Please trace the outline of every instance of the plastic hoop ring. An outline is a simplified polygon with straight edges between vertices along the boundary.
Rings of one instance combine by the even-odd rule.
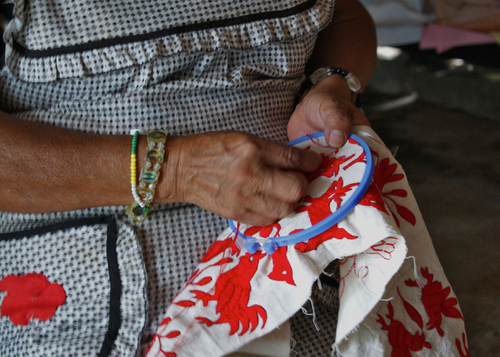
[[[240,237],[246,240],[245,248],[249,253],[253,254],[258,250],[261,245],[267,254],[272,254],[278,247],[291,245],[306,241],[313,238],[322,233],[336,224],[349,214],[363,197],[368,189],[372,180],[374,169],[374,164],[372,154],[366,142],[354,134],[350,134],[349,138],[354,140],[363,148],[366,159],[366,167],[361,180],[357,188],[351,196],[334,212],[329,216],[316,224],[299,232],[288,235],[287,236],[261,239],[246,235],[240,232],[232,220],[228,220],[230,228]],[[320,132],[315,134],[303,137],[290,142],[286,145],[295,145],[308,140],[324,136],[324,132]]]

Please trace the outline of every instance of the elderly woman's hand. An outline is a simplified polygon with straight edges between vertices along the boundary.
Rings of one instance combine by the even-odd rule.
[[[291,117],[288,126],[288,136],[291,141],[299,137],[321,131],[325,131],[325,137],[330,146],[338,148],[343,146],[347,140],[353,126],[358,125],[370,125],[366,117],[352,102],[353,95],[344,80],[340,75],[332,75],[314,85],[307,93],[306,91]]]
[[[245,133],[227,131],[185,136],[168,136],[165,147],[167,158],[161,169],[160,180],[156,188],[154,203],[190,202],[222,216],[243,222],[262,226],[270,224],[290,213],[294,205],[303,195],[307,185],[305,174],[317,169],[321,161],[319,155]],[[9,212],[34,213],[55,212],[102,206],[128,205],[133,199],[130,190],[130,157],[131,135],[105,135],[91,134],[20,119],[0,112],[0,147],[3,153],[0,157],[0,195],[1,209]],[[137,168],[143,168],[147,143],[145,135],[139,137]]]
[[[167,145],[168,159],[163,169],[162,180],[157,189],[158,201],[181,202],[189,202],[227,218],[246,223],[261,226],[269,225],[289,214],[295,204],[303,195],[307,186],[307,180],[304,174],[315,171],[319,166],[321,161],[319,155],[241,132],[211,132],[197,135],[170,138]]]

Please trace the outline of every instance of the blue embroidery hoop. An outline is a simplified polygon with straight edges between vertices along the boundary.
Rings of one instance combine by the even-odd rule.
[[[240,232],[232,220],[228,220],[229,226],[237,235],[245,240],[245,249],[251,254],[255,254],[260,247],[268,254],[273,254],[279,247],[291,245],[306,241],[313,238],[327,230],[335,225],[354,209],[354,208],[363,197],[368,189],[372,179],[374,171],[374,164],[372,154],[366,142],[356,135],[350,134],[349,138],[354,140],[363,148],[366,159],[366,167],[361,180],[357,188],[347,200],[334,212],[329,216],[316,224],[299,232],[291,234],[286,236],[270,238],[257,238],[252,236],[248,236]],[[324,136],[324,132],[320,132],[312,135],[302,137],[290,142],[287,144],[292,146],[312,139]]]

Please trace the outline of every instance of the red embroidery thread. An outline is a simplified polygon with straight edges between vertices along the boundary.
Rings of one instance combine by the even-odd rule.
[[[356,261],[357,259],[357,254],[352,256],[346,257],[340,260],[339,264],[342,266],[346,264],[352,260],[352,263],[349,269],[345,274],[340,277],[339,288],[339,300],[342,299],[346,284],[345,283],[348,276],[352,273],[359,279],[363,279],[368,276],[369,272],[368,266],[358,266]]]
[[[271,279],[277,281],[283,281],[289,284],[294,286],[296,285],[293,278],[293,270],[289,261],[287,257],[288,247],[284,246],[278,248],[271,256],[272,261],[273,265],[273,270],[267,277]]]
[[[264,327],[267,320],[267,314],[264,308],[259,305],[248,306],[251,290],[250,282],[257,270],[260,259],[264,258],[268,254],[260,253],[252,255],[248,253],[241,257],[237,266],[230,270],[220,275],[216,282],[213,295],[197,290],[189,291],[194,294],[196,298],[202,301],[204,306],[207,306],[209,301],[217,301],[216,313],[221,314],[215,322],[203,317],[196,318],[199,322],[207,325],[229,323],[231,336],[240,330],[240,336],[249,330],[253,332],[259,323],[259,315],[263,321],[262,328]]]
[[[428,268],[422,268],[421,269],[422,276],[427,279],[427,283],[422,290],[422,302],[429,317],[429,321],[426,326],[429,330],[436,328],[440,336],[443,337],[444,333],[441,327],[443,319],[442,315],[453,318],[459,318],[464,319],[460,311],[454,307],[459,301],[455,298],[447,298],[451,291],[449,286],[443,289],[441,282],[437,281],[433,281],[433,274],[430,274]],[[413,287],[418,286],[417,281],[409,279],[405,281],[406,286]]]
[[[228,238],[221,241],[217,241],[213,243],[203,257],[200,262],[202,263],[207,262],[214,258],[218,255],[224,253],[227,249],[231,249],[230,254],[235,255],[240,253],[240,250],[236,244],[235,239],[231,239],[230,236]]]
[[[460,357],[471,357],[470,352],[466,345],[466,342],[465,333],[462,333],[462,339],[464,347],[464,351],[462,351],[461,344],[460,340],[457,338],[455,342],[460,355]]]
[[[385,158],[375,166],[375,168],[372,182],[364,198],[358,203],[361,205],[371,206],[376,208],[385,213],[387,213],[384,201],[386,199],[392,202],[395,207],[398,214],[412,225],[416,225],[416,219],[413,213],[407,208],[397,203],[395,199],[390,196],[403,197],[401,198],[407,197],[407,192],[401,189],[397,189],[389,191],[384,190],[386,184],[392,182],[399,181],[404,179],[404,175],[400,173],[394,173],[397,169],[398,165],[395,163],[390,164],[389,158]],[[391,209],[391,214],[395,220],[398,227],[400,226],[399,220]],[[378,153],[372,152],[375,157],[379,157]]]
[[[331,178],[329,177],[338,176],[340,170],[340,166],[348,161],[353,158],[355,153],[348,157],[342,156],[338,158],[334,156],[337,152],[336,150],[329,155],[326,155],[322,153],[320,155],[323,160],[320,168],[313,173],[308,177],[308,181],[311,182],[317,178],[321,176]]]
[[[400,321],[394,319],[394,311],[390,300],[388,303],[388,313],[386,316],[389,320],[389,325],[379,313],[377,321],[382,325],[382,329],[388,331],[388,339],[392,349],[391,357],[411,357],[410,351],[421,351],[424,347],[429,349],[432,348],[431,344],[425,340],[425,336],[423,332],[421,333],[417,332],[413,336]]]
[[[149,347],[146,349],[145,354],[146,355],[147,355],[153,346],[155,340],[158,340],[159,346],[159,352],[160,352],[166,357],[177,357],[177,354],[174,352],[166,352],[162,350],[161,338],[162,337],[156,334],[155,335]]]
[[[399,287],[397,287],[397,290],[398,294],[403,302],[404,307],[411,319],[419,326],[422,331],[423,328],[423,321],[422,317],[418,311],[408,302],[403,298],[400,292]]]
[[[271,256],[273,264],[273,271],[267,276],[271,279],[277,281],[283,281],[295,286],[295,283],[293,279],[293,271],[286,255],[288,250],[288,246],[281,246]],[[281,226],[278,222],[274,224],[266,227],[252,226],[245,230],[244,234],[247,236],[254,236],[258,233],[261,238],[268,238],[272,235],[274,237],[280,237]]]
[[[395,250],[397,239],[396,237],[387,237],[376,244],[370,247],[371,248],[364,253],[367,254],[374,255],[378,255],[381,257],[386,260],[390,260],[392,258],[392,254]]]
[[[295,209],[295,213],[307,212],[311,221],[311,224],[314,225],[320,222],[326,218],[331,214],[330,203],[333,199],[339,208],[342,200],[342,199],[356,184],[351,184],[343,187],[343,179],[339,177],[339,180],[332,183],[325,193],[317,198],[313,198],[309,196],[304,197],[302,203],[311,203],[308,206],[302,205]],[[332,227],[307,242],[298,243],[293,247],[303,253],[316,249],[322,243],[333,238],[338,239],[355,239],[359,237],[352,235],[344,229],[338,227],[338,223]],[[298,230],[290,233],[298,232]]]
[[[0,311],[2,317],[7,316],[14,325],[21,326],[28,325],[34,318],[44,321],[49,320],[55,313],[58,307],[64,304],[66,298],[66,294],[62,286],[56,283],[50,283],[43,274],[35,273],[30,273],[22,276],[18,276],[10,275],[3,278],[0,282],[0,290],[7,293],[3,300]]]

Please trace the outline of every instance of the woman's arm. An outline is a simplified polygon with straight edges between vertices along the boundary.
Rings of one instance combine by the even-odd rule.
[[[319,33],[315,48],[308,64],[308,70],[311,73],[318,68],[327,66],[332,67],[340,67],[356,75],[361,82],[363,90],[368,83],[375,69],[377,61],[376,52],[376,37],[374,24],[370,16],[364,7],[356,0],[336,0],[334,12],[332,21],[323,31]]]
[[[104,136],[84,133],[20,119],[4,113],[0,113],[0,180],[2,184],[0,188],[0,210],[25,213],[52,212],[115,204],[120,205],[128,204],[130,197],[128,193],[129,171],[130,139],[126,136]]]
[[[336,0],[332,22],[319,34],[314,51],[307,67],[309,74],[320,67],[339,67],[346,70],[356,76],[362,84],[362,90],[366,87],[375,69],[377,61],[376,54],[376,38],[374,25],[370,16],[361,4],[356,0]],[[331,146],[340,147],[345,143],[353,125],[369,125],[368,119],[352,104],[352,94],[345,80],[339,75],[331,75],[313,86],[303,97],[292,116],[288,126],[288,135],[291,140],[301,136],[319,131],[324,131],[327,139]]]
[[[321,162],[317,154],[290,147],[251,135],[237,132],[216,132],[196,135],[168,137],[165,149],[167,158],[162,167],[154,203],[190,202],[224,217],[256,225],[268,225],[289,214],[294,205],[302,196],[308,183],[303,173],[314,171]],[[132,137],[127,135],[104,135],[90,134],[19,119],[4,113],[0,114],[0,210],[24,213],[39,213],[72,210],[99,206],[128,205],[133,199],[130,189],[130,154]],[[145,155],[146,141],[143,135],[138,144],[138,168],[142,167]]]

